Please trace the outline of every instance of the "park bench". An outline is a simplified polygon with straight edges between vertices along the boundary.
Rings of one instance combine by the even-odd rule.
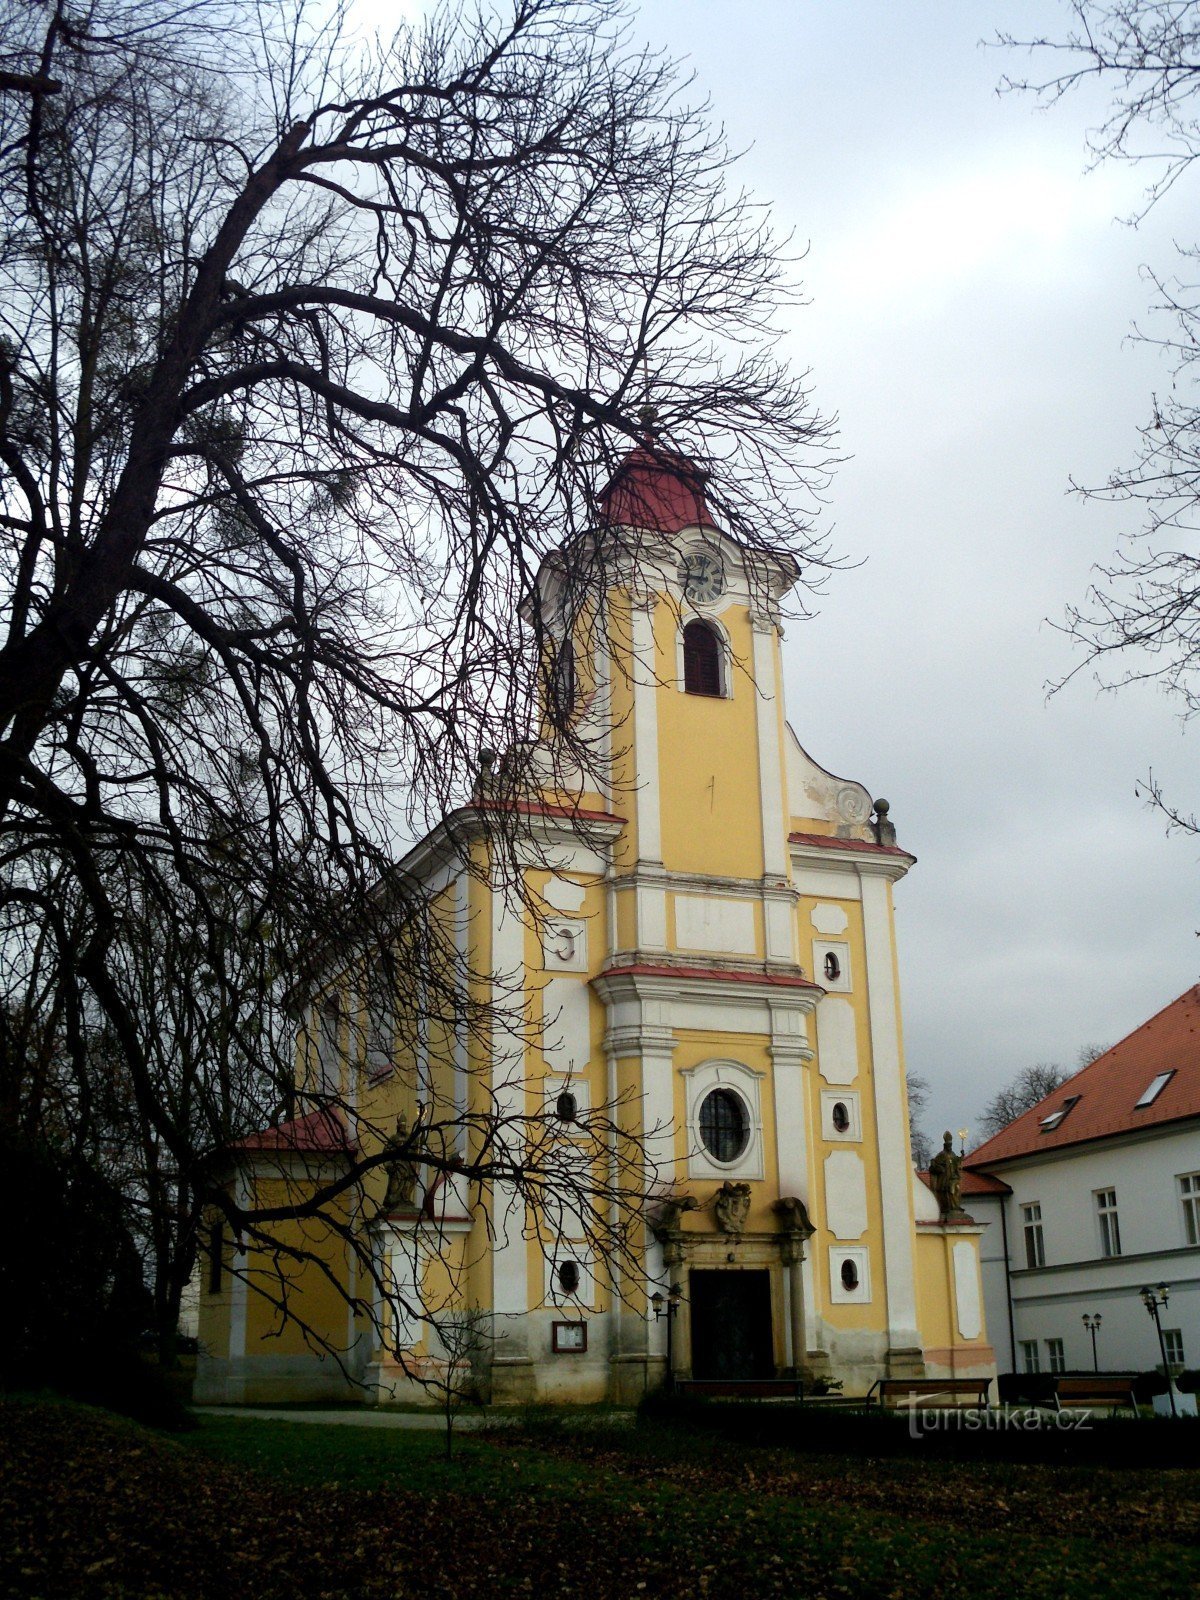
[[[802,1380],[791,1378],[759,1379],[677,1379],[674,1386],[676,1395],[705,1398],[765,1400],[770,1399],[792,1399],[798,1401],[804,1399]]]
[[[873,1399],[881,1409],[901,1406],[940,1409],[982,1409],[989,1405],[990,1378],[886,1378],[877,1380],[868,1392],[868,1404]]]
[[[1132,1377],[1115,1377],[1059,1376],[1056,1381],[1053,1399],[1055,1410],[1108,1406],[1112,1412],[1122,1408],[1137,1410]]]

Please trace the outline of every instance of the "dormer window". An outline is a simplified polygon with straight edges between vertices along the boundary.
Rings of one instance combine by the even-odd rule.
[[[1135,1104],[1135,1109],[1149,1106],[1154,1102],[1170,1080],[1176,1074],[1172,1068],[1155,1076]]]
[[[1041,1132],[1047,1132],[1055,1130],[1078,1102],[1082,1096],[1074,1095],[1066,1097],[1060,1107],[1041,1119],[1039,1124]]]
[[[684,688],[687,693],[717,697],[722,696],[721,673],[721,644],[714,630],[704,621],[694,620],[686,625],[683,631]]]

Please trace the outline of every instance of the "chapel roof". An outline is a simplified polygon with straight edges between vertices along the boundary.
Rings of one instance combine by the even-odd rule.
[[[341,1113],[335,1108],[321,1107],[300,1117],[289,1119],[275,1126],[251,1134],[233,1146],[237,1151],[274,1151],[313,1154],[353,1154],[357,1147],[348,1133]]]
[[[1200,986],[1196,984],[971,1153],[966,1162],[976,1169],[1038,1153],[1200,1116]]]

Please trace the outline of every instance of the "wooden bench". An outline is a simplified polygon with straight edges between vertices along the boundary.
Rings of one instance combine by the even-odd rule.
[[[867,1394],[868,1404],[873,1398],[881,1409],[903,1405],[910,1408],[955,1409],[983,1409],[989,1406],[990,1378],[886,1378],[877,1380]]]
[[[1111,1412],[1121,1408],[1137,1411],[1132,1377],[1073,1377],[1059,1376],[1056,1382],[1054,1396],[1055,1411],[1071,1408],[1087,1408],[1108,1406]]]
[[[676,1395],[709,1398],[763,1400],[770,1399],[789,1399],[800,1401],[804,1397],[802,1380],[789,1378],[765,1379],[677,1379],[674,1388]]]

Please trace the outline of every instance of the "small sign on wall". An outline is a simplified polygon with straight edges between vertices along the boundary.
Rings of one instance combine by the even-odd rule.
[[[552,1352],[557,1353],[582,1353],[588,1350],[588,1326],[587,1322],[554,1321],[551,1326],[552,1332]]]

